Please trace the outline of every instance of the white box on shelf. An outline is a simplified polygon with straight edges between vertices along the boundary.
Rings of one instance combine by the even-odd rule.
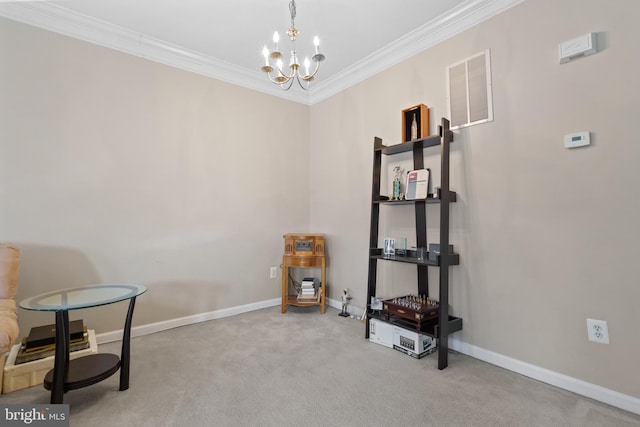
[[[370,322],[369,337],[370,341],[393,349],[392,330],[392,325],[377,319],[372,318],[368,321]]]
[[[435,351],[436,349],[436,338],[426,335],[394,325],[392,328],[393,338],[392,336],[393,348],[418,359],[423,357]]]

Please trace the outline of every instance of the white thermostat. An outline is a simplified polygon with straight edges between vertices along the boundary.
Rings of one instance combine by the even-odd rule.
[[[564,136],[564,144],[565,148],[573,148],[590,145],[590,139],[589,132],[580,132],[578,133],[568,134]]]

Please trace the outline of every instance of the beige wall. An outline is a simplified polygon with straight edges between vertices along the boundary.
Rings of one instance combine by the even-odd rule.
[[[329,283],[351,288],[354,306],[365,306],[366,292],[373,136],[380,136],[387,145],[400,141],[400,110],[422,102],[430,107],[432,131],[446,113],[445,66],[491,48],[495,121],[456,132],[452,155],[451,188],[458,192],[458,202],[452,206],[451,241],[461,255],[461,266],[451,268],[451,312],[464,319],[464,330],[455,336],[465,343],[640,398],[639,370],[640,344],[638,337],[640,291],[634,259],[640,235],[638,181],[640,96],[637,87],[640,65],[638,53],[640,3],[617,0],[613,2],[529,0],[471,29],[311,108],[311,228],[331,230]],[[415,290],[415,268],[407,265],[379,265],[379,296],[390,296]],[[601,53],[563,65],[558,62],[558,43],[590,32],[598,32]],[[414,245],[412,206],[383,207],[380,236],[407,236]],[[588,343],[585,319],[589,317],[608,321],[611,345]],[[592,146],[570,150],[563,148],[563,134],[590,130]],[[431,233],[436,232],[438,207],[427,207]],[[437,169],[437,156],[426,155],[427,166]],[[437,294],[437,270],[429,278]],[[410,165],[409,155],[400,163]]]
[[[23,249],[19,299],[49,290],[102,282],[130,282],[146,284],[150,291],[137,302],[134,325],[140,325],[278,298],[280,296],[280,279],[269,279],[269,267],[281,265],[282,233],[308,230],[308,107],[0,18],[0,240],[17,242]],[[97,309],[74,312],[71,318],[81,318],[99,333],[123,328],[125,303]],[[21,333],[26,334],[32,326],[54,322],[53,315],[20,311]]]

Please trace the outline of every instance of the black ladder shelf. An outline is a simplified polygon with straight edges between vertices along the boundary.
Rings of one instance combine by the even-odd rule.
[[[445,369],[448,364],[448,335],[462,329],[462,319],[449,315],[449,266],[459,265],[459,255],[448,251],[449,243],[449,205],[456,201],[456,192],[450,191],[449,182],[450,144],[453,140],[453,133],[450,129],[450,121],[443,117],[438,135],[390,146],[384,146],[380,138],[374,137],[374,148],[369,260],[367,302],[368,308],[372,298],[376,296],[377,264],[378,260],[409,263],[417,265],[418,294],[429,296],[428,271],[429,267],[439,267],[439,297],[440,309],[437,319],[422,324],[420,331],[438,339],[438,369]],[[441,166],[440,187],[436,194],[430,195],[427,199],[394,201],[380,199],[380,187],[382,156],[413,151],[413,169],[424,169],[424,148],[440,146]],[[423,260],[418,260],[415,251],[408,250],[406,256],[385,256],[382,248],[378,247],[379,239],[378,231],[381,205],[404,205],[413,203],[415,207],[416,237],[416,247],[427,247],[427,227],[426,204],[440,204],[440,255],[433,260],[430,256]],[[367,318],[378,318],[386,322],[386,317],[375,313],[369,308]],[[365,338],[369,338],[369,324],[367,320]],[[391,323],[397,323],[392,318]]]

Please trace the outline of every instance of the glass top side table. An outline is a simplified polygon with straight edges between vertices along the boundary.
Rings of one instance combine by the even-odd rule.
[[[45,389],[51,390],[51,404],[63,403],[63,396],[65,392],[94,384],[108,378],[120,369],[120,392],[129,388],[130,346],[131,325],[136,298],[146,292],[146,287],[136,284],[99,284],[81,287],[58,290],[27,298],[19,303],[20,307],[27,310],[55,312],[56,320],[55,340],[56,344],[54,368],[45,375],[44,384]],[[102,353],[84,356],[70,361],[69,354],[69,321],[68,312],[72,310],[83,309],[110,304],[130,300],[123,333],[122,351],[120,356]]]
[[[146,292],[145,286],[134,284],[98,284],[75,288],[58,290],[46,293],[25,299],[19,303],[20,307],[28,310],[47,311],[74,310],[99,306],[113,303],[136,297]]]

